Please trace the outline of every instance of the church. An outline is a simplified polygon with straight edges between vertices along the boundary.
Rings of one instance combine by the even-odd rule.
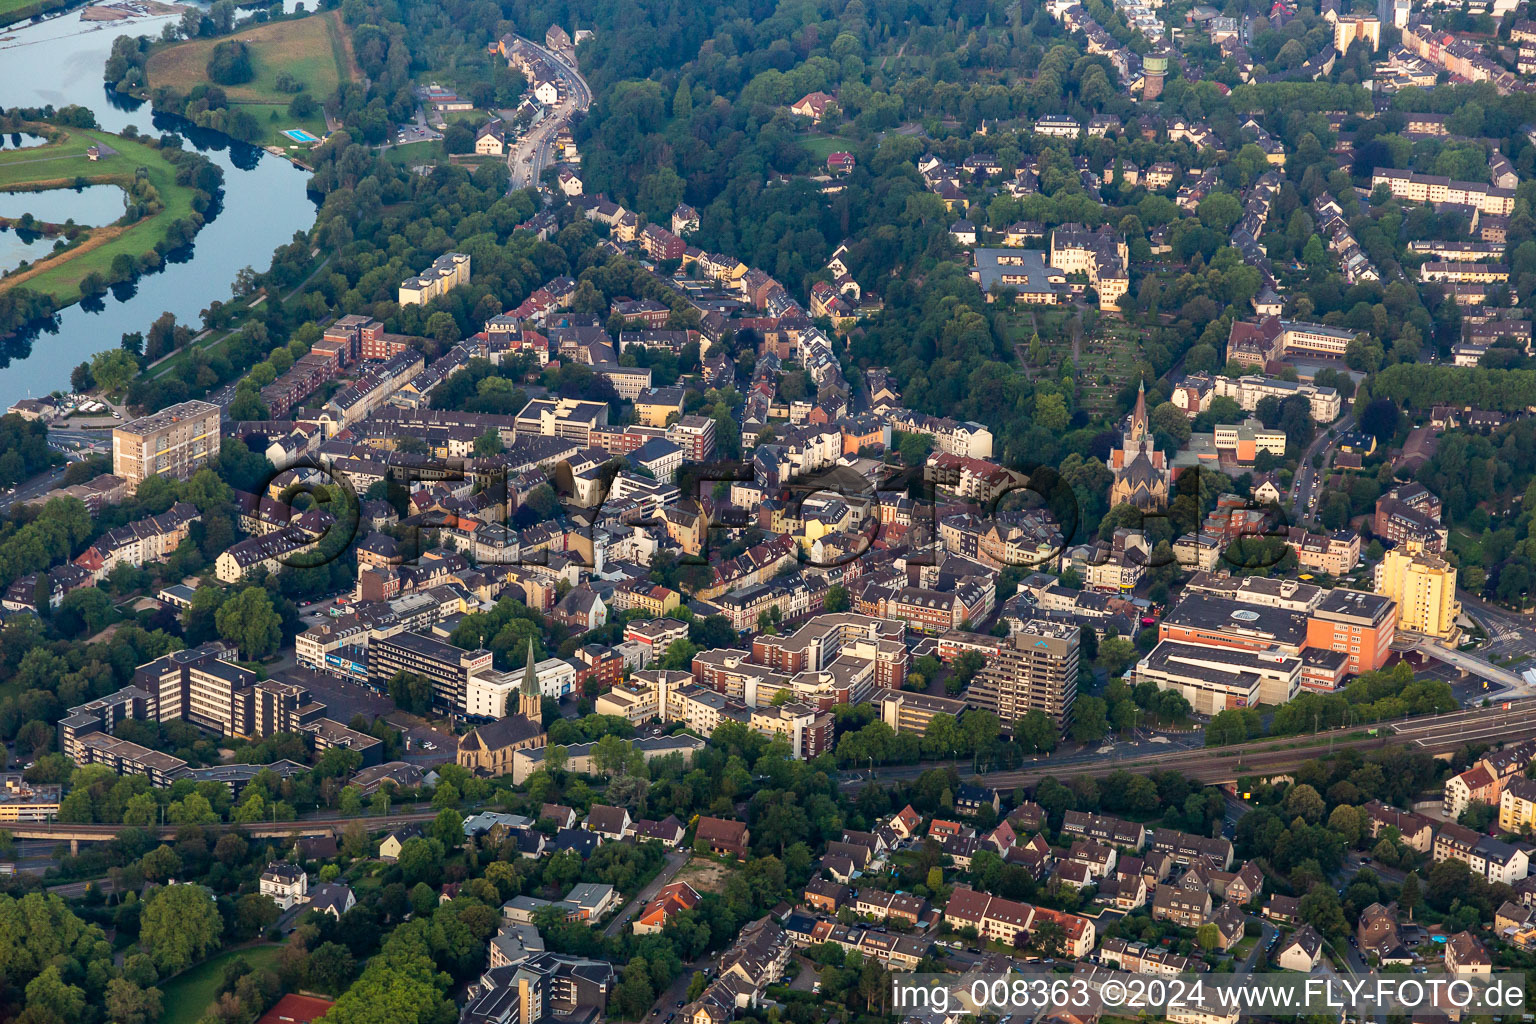
[[[505,709],[505,716],[471,731],[461,739],[458,748],[457,763],[476,774],[490,776],[506,774],[512,770],[513,755],[516,750],[546,746],[547,734],[542,724],[542,693],[538,682],[534,644],[530,638],[525,670],[517,695],[517,711],[514,715],[510,706]]]
[[[1112,450],[1107,461],[1113,478],[1110,491],[1110,508],[1127,503],[1144,510],[1160,509],[1168,504],[1171,477],[1165,454],[1156,449],[1148,418],[1144,384],[1139,387],[1137,399],[1119,448]]]

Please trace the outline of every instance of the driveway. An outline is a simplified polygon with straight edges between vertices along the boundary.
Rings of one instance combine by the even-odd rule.
[[[692,850],[686,849],[672,851],[666,855],[666,862],[660,873],[640,891],[636,897],[626,904],[604,930],[604,936],[611,938],[617,936],[628,921],[665,886],[670,883],[690,858]]]

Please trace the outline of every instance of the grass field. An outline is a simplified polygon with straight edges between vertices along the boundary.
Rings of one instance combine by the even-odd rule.
[[[831,153],[849,149],[851,145],[847,140],[841,138],[819,134],[802,135],[798,140],[799,145],[810,153],[814,161],[824,165],[827,158]]]
[[[442,141],[424,141],[389,147],[385,152],[386,159],[392,163],[405,167],[446,163],[448,159]]]
[[[284,72],[305,84],[307,92],[319,105],[332,94],[342,80],[356,77],[355,63],[337,11],[296,19],[267,23],[217,39],[190,40],[158,49],[150,56],[146,70],[149,89],[167,85],[185,94],[199,84],[213,84],[205,72],[215,45],[226,40],[239,40],[249,47],[254,76],[248,83],[223,87],[232,108],[244,109],[255,117],[266,133],[263,143],[285,147],[297,145],[279,133],[286,129],[301,128],[323,138],[326,126],[321,111],[303,119],[290,117],[287,110],[295,94],[279,91],[276,78]]]
[[[194,189],[176,184],[174,167],[153,147],[94,129],[55,129],[55,138],[45,146],[0,152],[0,189],[68,187],[81,180],[91,184],[130,185],[138,168],[146,167],[150,180],[160,194],[165,209],[126,228],[102,227],[93,229],[86,241],[56,258],[37,262],[31,270],[0,279],[0,293],[19,284],[54,296],[60,307],[78,300],[80,280],[93,271],[106,276],[115,256],[123,252],[135,257],[150,250],[165,237],[167,227],[173,220],[191,215]],[[84,153],[93,143],[111,147],[117,154],[90,163]]]
[[[226,965],[236,959],[242,958],[255,970],[271,968],[283,946],[278,944],[245,947],[216,955],[161,985],[164,1010],[157,1024],[196,1024],[214,1001]]]

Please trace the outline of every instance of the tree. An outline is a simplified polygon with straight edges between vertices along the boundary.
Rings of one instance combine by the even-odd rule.
[[[1196,932],[1196,940],[1201,949],[1210,951],[1219,949],[1221,938],[1220,930],[1214,922],[1208,922],[1199,926]]]
[[[144,899],[140,920],[140,943],[150,955],[162,975],[174,974],[203,959],[218,947],[223,930],[223,922],[211,892],[197,884],[165,885],[154,890]]]
[[[1055,722],[1041,710],[1035,709],[1028,712],[1014,724],[1013,733],[1015,740],[1029,751],[1047,753],[1054,750],[1059,740],[1059,731]]]
[[[27,1024],[64,1024],[81,1020],[85,1014],[86,1004],[85,991],[78,986],[67,984],[62,977],[58,965],[50,964],[25,987],[26,1009],[19,1019]]]
[[[1411,871],[1406,875],[1400,890],[1398,900],[1400,906],[1407,911],[1410,922],[1412,921],[1415,908],[1422,903],[1422,890],[1417,873]]]
[[[266,590],[258,586],[250,586],[225,602],[216,613],[215,622],[221,638],[236,645],[246,659],[259,660],[275,652],[282,642],[281,617],[273,607]]]
[[[388,691],[391,698],[401,709],[411,713],[422,714],[430,709],[433,694],[431,681],[418,674],[401,671],[392,676],[388,684]]]
[[[432,823],[431,835],[446,849],[455,849],[464,842],[463,816],[459,812],[450,808],[441,809]]]
[[[215,45],[206,67],[208,78],[221,85],[236,85],[251,81],[254,76],[254,71],[250,57],[249,49],[245,43],[237,40],[224,40]]]
[[[683,638],[671,642],[657,667],[666,670],[687,670],[691,668],[693,659],[699,650],[689,639]]]
[[[1070,731],[1073,740],[1083,743],[1091,743],[1101,741],[1108,728],[1107,703],[1101,698],[1090,696],[1078,697],[1074,710],[1074,718]]]
[[[493,427],[487,429],[481,436],[477,437],[474,443],[474,455],[484,457],[499,454],[504,450],[499,430]]]
[[[109,394],[119,393],[125,390],[139,370],[138,364],[132,355],[120,348],[98,352],[91,360],[90,373],[98,388]]]
[[[159,1019],[162,1012],[162,992],[156,987],[145,988],[126,977],[117,977],[109,981],[105,992],[104,1003],[108,1019],[116,1024],[152,1024]]]
[[[312,984],[331,994],[337,994],[344,990],[352,978],[355,970],[355,962],[351,952],[347,947],[336,942],[325,942],[311,952],[308,963],[308,977]]]
[[[824,611],[831,613],[847,611],[850,606],[849,596],[846,588],[840,584],[833,584],[828,589],[824,599]]]
[[[246,938],[256,938],[275,923],[280,915],[280,911],[277,905],[270,897],[257,893],[246,893],[236,903],[236,921],[239,933]]]
[[[1293,786],[1288,793],[1284,803],[1286,814],[1295,817],[1301,817],[1309,823],[1315,823],[1321,819],[1326,811],[1326,806],[1321,796],[1313,786],[1303,783]]]

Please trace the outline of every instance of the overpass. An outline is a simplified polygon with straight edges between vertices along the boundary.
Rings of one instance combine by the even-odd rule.
[[[407,824],[428,822],[436,818],[437,811],[415,811],[377,816],[330,817],[244,824],[224,822],[200,826],[211,831],[239,831],[250,838],[298,838],[332,834],[354,822],[361,822],[371,831],[389,831]],[[50,821],[9,823],[1,826],[17,840],[50,840],[70,843],[72,854],[76,853],[80,842],[110,841],[131,826],[104,824],[82,824]],[[162,841],[173,841],[182,825],[150,827],[146,829]]]
[[[1535,693],[1530,683],[1516,673],[1492,664],[1484,659],[1444,647],[1429,640],[1421,640],[1409,648],[1423,656],[1436,660],[1491,683],[1497,683],[1515,691],[1516,696],[1529,696]]]

